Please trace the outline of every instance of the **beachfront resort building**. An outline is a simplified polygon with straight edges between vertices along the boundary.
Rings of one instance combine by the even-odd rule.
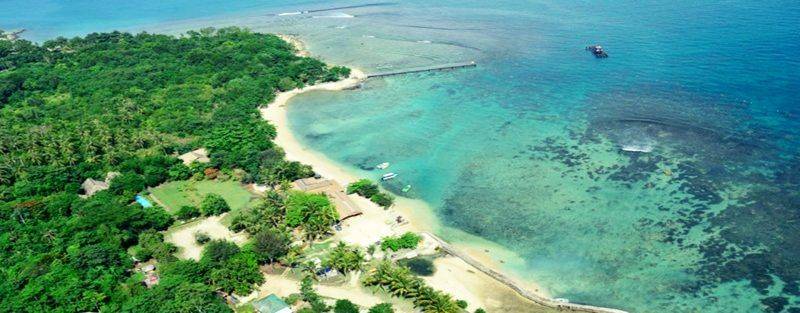
[[[338,213],[341,221],[354,216],[361,215],[362,212],[358,206],[349,198],[340,184],[332,180],[311,177],[297,180],[293,182],[293,186],[301,191],[326,194],[330,198]]]
[[[185,165],[189,165],[194,162],[202,163],[206,163],[210,162],[210,158],[208,156],[208,151],[204,148],[201,148],[194,150],[178,156],[182,161]]]
[[[253,301],[252,304],[256,312],[263,313],[293,313],[293,311],[284,301],[274,294],[270,294],[270,295],[261,299]]]

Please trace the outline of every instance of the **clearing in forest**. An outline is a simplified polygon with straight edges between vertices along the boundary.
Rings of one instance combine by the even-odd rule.
[[[203,199],[207,194],[212,193],[218,194],[224,198],[233,212],[245,207],[255,196],[237,182],[232,181],[202,180],[204,181],[176,181],[163,184],[151,190],[151,197],[153,197],[163,204],[168,212],[173,213],[183,206],[194,206],[199,207]]]

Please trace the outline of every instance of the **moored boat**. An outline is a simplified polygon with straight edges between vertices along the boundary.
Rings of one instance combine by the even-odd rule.
[[[381,179],[382,180],[384,181],[392,179],[398,176],[397,175],[396,173],[386,173],[388,174],[384,174]]]

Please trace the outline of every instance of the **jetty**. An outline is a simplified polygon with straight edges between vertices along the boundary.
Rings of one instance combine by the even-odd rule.
[[[424,72],[431,71],[448,70],[471,67],[475,67],[478,65],[473,61],[468,62],[452,63],[429,66],[408,68],[390,71],[378,72],[366,74],[366,78],[373,78],[390,76],[406,74]]]
[[[423,232],[421,233],[436,241],[442,251],[453,256],[458,258],[499,282],[507,286],[516,292],[521,296],[537,304],[565,311],[574,312],[601,313],[628,313],[627,311],[616,309],[566,302],[561,301],[544,297],[530,291],[507,276],[484,265],[470,256],[459,251],[442,239],[429,232]]]

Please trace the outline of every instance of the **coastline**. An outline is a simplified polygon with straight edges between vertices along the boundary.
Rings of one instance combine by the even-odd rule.
[[[349,224],[357,223],[360,228],[366,226],[371,236],[365,236],[366,232],[340,235],[340,239],[349,243],[367,246],[375,235],[387,233],[385,219],[400,213],[408,222],[402,230],[418,232],[434,241],[450,255],[445,259],[456,259],[456,261],[438,262],[446,268],[440,268],[440,272],[462,271],[476,276],[467,278],[440,279],[425,278],[429,284],[451,294],[457,298],[467,300],[473,310],[478,307],[489,308],[496,299],[484,299],[498,292],[497,288],[503,288],[517,296],[519,300],[548,309],[590,312],[602,312],[623,313],[627,311],[557,301],[532,282],[523,282],[505,275],[497,262],[485,247],[498,248],[488,242],[466,247],[462,244],[450,244],[434,235],[433,230],[440,228],[429,205],[423,201],[395,195],[396,202],[392,209],[386,210],[361,197],[351,196],[354,201],[365,210],[365,214],[344,222],[344,227],[352,229]],[[338,91],[356,88],[367,79],[367,75],[359,69],[349,66],[351,70],[350,76],[343,80],[307,86],[303,88],[278,93],[272,102],[260,108],[261,117],[271,123],[278,130],[274,143],[284,149],[286,159],[311,165],[315,172],[344,186],[361,178],[325,155],[303,145],[290,130],[288,118],[288,106],[292,97],[311,91]],[[296,47],[298,56],[311,56],[300,39],[289,35],[277,35]],[[460,288],[454,288],[454,284],[467,285]],[[539,309],[530,312],[544,312]],[[390,233],[398,229],[388,229]]]

